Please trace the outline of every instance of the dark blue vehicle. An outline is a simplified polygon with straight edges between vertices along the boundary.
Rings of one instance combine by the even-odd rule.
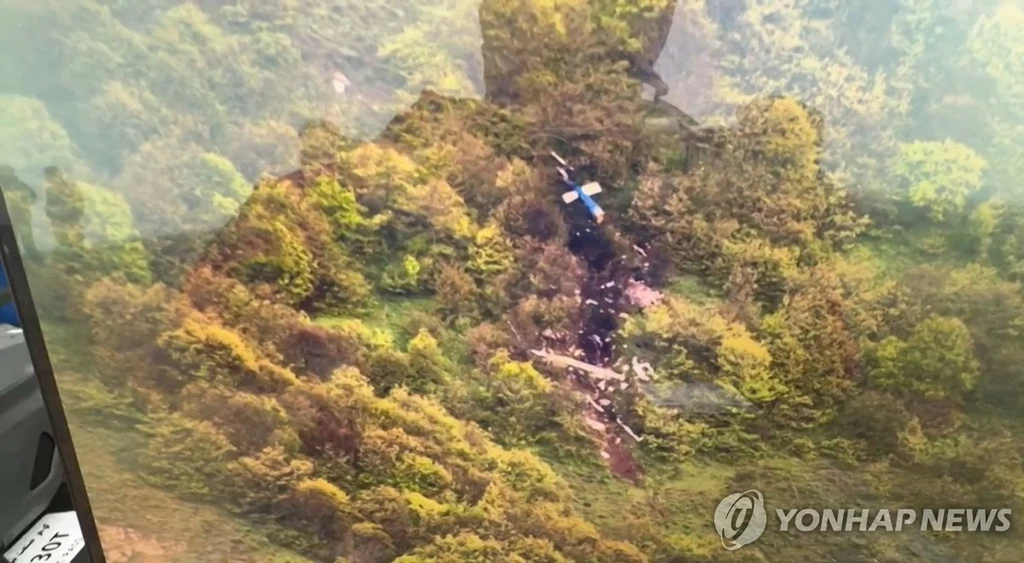
[[[8,280],[5,271],[0,266],[0,324],[6,324],[18,327],[21,326],[17,313],[15,305],[12,298]]]

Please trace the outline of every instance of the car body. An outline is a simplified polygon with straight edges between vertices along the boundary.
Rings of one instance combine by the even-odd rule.
[[[63,479],[62,464],[55,445],[51,423],[22,330],[10,325],[0,324],[0,461],[0,536],[0,546],[8,546],[45,511],[58,491]]]

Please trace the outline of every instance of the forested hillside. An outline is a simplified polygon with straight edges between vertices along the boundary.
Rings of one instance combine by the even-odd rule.
[[[733,553],[723,549],[710,517],[722,496],[752,488],[793,507],[1022,507],[1024,384],[1024,5],[1020,1],[658,0],[7,0],[0,11],[0,175],[30,262],[34,294],[48,324],[60,327],[55,354],[87,349],[86,357],[61,364],[71,413],[94,428],[132,435],[139,477],[188,501],[221,505],[275,543],[319,562],[425,562],[1017,561],[1024,542],[1018,526],[1003,534],[774,534]],[[563,200],[549,151],[558,151],[602,187],[603,224]],[[538,358],[540,349],[616,370],[603,380]]]

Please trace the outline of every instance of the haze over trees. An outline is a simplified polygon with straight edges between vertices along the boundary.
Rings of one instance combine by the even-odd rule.
[[[9,0],[0,15],[0,156],[7,199],[11,177],[40,194],[15,200],[24,243],[30,217],[45,255],[30,262],[35,299],[64,346],[89,353],[64,379],[89,391],[68,407],[96,425],[146,436],[136,469],[146,480],[186,498],[221,505],[311,560],[335,562],[672,562],[828,560],[1018,561],[1022,541],[1017,528],[1005,534],[768,537],[735,553],[722,550],[710,517],[721,496],[753,487],[790,506],[1022,507],[1024,271],[1024,6],[1018,2],[695,0],[395,0],[197,1]],[[597,422],[580,377],[533,359],[528,350],[585,348],[576,335],[598,330],[613,339],[620,373],[635,360],[653,368],[647,380],[633,370],[605,403],[642,442],[611,421]],[[579,234],[586,221],[561,203],[548,151],[557,150],[601,182],[606,221],[599,244]],[[666,297],[644,310],[616,301],[610,326],[586,304],[597,279],[622,285],[637,271]]]

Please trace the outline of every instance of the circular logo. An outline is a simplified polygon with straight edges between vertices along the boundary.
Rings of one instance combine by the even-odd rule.
[[[724,498],[718,505],[714,514],[714,522],[724,548],[731,551],[752,543],[760,537],[766,528],[767,518],[762,494],[754,489],[741,493],[734,493]]]

